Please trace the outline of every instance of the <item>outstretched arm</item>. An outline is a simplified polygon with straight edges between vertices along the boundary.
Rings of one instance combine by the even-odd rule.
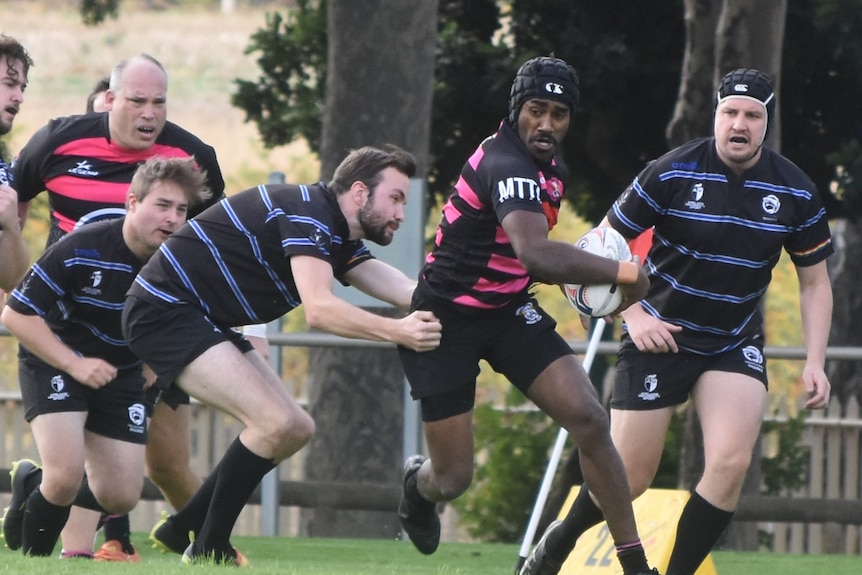
[[[405,311],[409,309],[413,293],[417,284],[416,280],[411,279],[398,269],[378,259],[370,259],[364,261],[346,273],[344,277],[350,284],[368,295],[391,304]]]
[[[430,311],[417,311],[401,319],[387,318],[362,309],[334,295],[333,290],[334,279],[331,266],[323,260],[309,256],[292,256],[291,262],[294,278],[309,326],[345,337],[393,342],[418,351],[426,351],[436,348],[440,343],[441,323]]]

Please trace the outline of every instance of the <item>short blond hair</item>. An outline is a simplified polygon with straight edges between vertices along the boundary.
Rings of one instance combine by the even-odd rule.
[[[133,176],[128,192],[141,202],[150,192],[155,182],[166,181],[173,182],[183,189],[188,201],[189,209],[199,205],[212,197],[212,193],[207,184],[206,171],[199,168],[193,157],[175,158],[154,157],[149,159],[140,165]]]

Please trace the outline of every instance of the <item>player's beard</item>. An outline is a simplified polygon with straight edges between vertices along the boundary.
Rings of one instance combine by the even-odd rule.
[[[363,232],[364,238],[377,244],[385,246],[390,244],[393,238],[393,234],[388,228],[389,222],[373,211],[371,196],[360,210],[358,216],[358,220]]]

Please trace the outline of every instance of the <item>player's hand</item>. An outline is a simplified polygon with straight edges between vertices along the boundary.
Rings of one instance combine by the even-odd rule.
[[[157,379],[157,375],[148,364],[143,364],[142,369],[142,373],[144,377],[144,382],[143,389],[147,389],[155,383]]]
[[[639,304],[625,311],[624,318],[629,335],[636,346],[641,352],[658,353],[675,353],[679,350],[673,335],[681,331],[682,327],[659,320],[645,311]]]
[[[106,385],[116,378],[117,370],[114,366],[101,359],[95,358],[79,357],[67,371],[75,380],[84,385],[94,389],[98,389]]]
[[[802,381],[808,398],[804,405],[804,409],[821,409],[827,407],[830,399],[831,385],[822,367],[812,364],[807,363],[802,374]]]
[[[636,283],[632,284],[619,284],[616,286],[620,289],[623,296],[623,300],[619,308],[610,315],[611,320],[625,310],[645,297],[649,288],[650,283],[646,271],[639,263],[639,258],[635,255],[631,260],[638,265],[638,275]]]
[[[0,230],[17,228],[19,226],[18,215],[18,197],[16,191],[8,185],[0,185]]]
[[[429,351],[438,347],[441,341],[442,329],[442,325],[438,318],[430,311],[417,310],[400,320],[401,325],[403,332],[399,338],[398,343],[415,351],[420,352]]]

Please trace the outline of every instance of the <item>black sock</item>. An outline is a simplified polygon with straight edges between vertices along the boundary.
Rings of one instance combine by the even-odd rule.
[[[124,552],[132,556],[135,552],[130,539],[130,520],[128,515],[113,515],[106,520],[103,528],[105,541],[115,540],[119,541]]]
[[[223,458],[205,479],[200,487],[184,506],[171,516],[171,523],[174,529],[181,533],[187,533],[191,531],[197,535],[200,531],[209,508],[219,471],[222,465]]]
[[[418,471],[406,478],[404,488],[405,496],[409,502],[416,506],[423,507],[431,507],[436,506],[436,503],[422,496],[418,489]]]
[[[668,564],[667,575],[693,575],[708,554],[731,520],[734,512],[730,512],[719,509],[708,502],[695,491],[691,496],[684,508],[679,521],[673,550]]]
[[[71,506],[61,506],[55,505],[46,500],[37,487],[31,494],[27,500],[24,515],[22,534],[22,551],[25,555],[36,556],[51,556],[57,541],[70,513]]]
[[[578,538],[591,527],[601,522],[604,518],[602,511],[593,501],[589,494],[587,485],[583,484],[567,515],[560,526],[549,535],[545,543],[545,549],[548,556],[555,562],[561,562],[565,560],[574,547]]]
[[[89,486],[87,477],[85,476],[73,504],[79,507],[96,511],[104,514],[108,512],[101,506],[92,492]]]
[[[640,541],[616,547],[617,556],[623,569],[624,575],[648,574],[649,568],[644,549]]]
[[[195,552],[204,554],[232,552],[229,541],[231,532],[240,513],[254,490],[266,474],[276,466],[273,460],[256,455],[243,445],[238,437],[228,449],[221,461],[212,494],[211,501],[205,520],[195,541]]]

